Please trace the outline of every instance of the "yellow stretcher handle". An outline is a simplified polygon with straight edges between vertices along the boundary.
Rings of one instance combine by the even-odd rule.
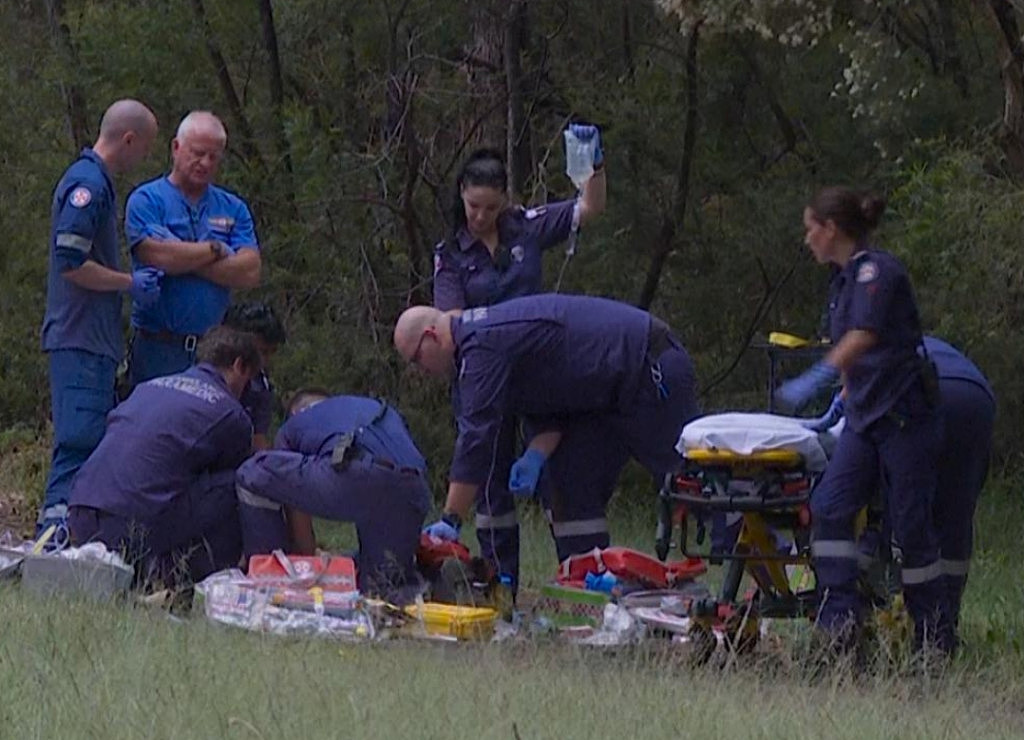
[[[768,338],[769,344],[783,347],[793,349],[804,347],[810,344],[809,340],[791,334],[780,332],[770,332]]]

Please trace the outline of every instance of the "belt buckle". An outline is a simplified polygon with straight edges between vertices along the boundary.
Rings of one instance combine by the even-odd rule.
[[[185,336],[184,347],[187,352],[194,352],[196,349],[198,341],[198,336],[194,334],[190,334]]]

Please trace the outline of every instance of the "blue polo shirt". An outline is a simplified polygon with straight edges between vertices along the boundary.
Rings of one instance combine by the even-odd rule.
[[[451,321],[456,353],[459,431],[450,475],[453,480],[482,484],[488,477],[495,441],[506,413],[536,418],[542,425],[563,415],[627,411],[632,408],[645,375],[651,317],[647,312],[622,303],[594,297],[545,294],[515,299],[492,306],[467,310]]]
[[[124,353],[120,293],[116,291],[94,291],[78,287],[63,276],[63,272],[78,268],[88,259],[114,270],[121,270],[117,238],[117,207],[114,186],[102,160],[91,148],[86,148],[65,172],[55,188],[52,203],[46,309],[41,333],[43,351],[72,349],[83,350],[120,361]]]
[[[332,452],[339,435],[349,433],[356,434],[356,446],[372,456],[390,461],[397,467],[413,468],[422,472],[426,470],[426,462],[413,441],[403,418],[394,408],[375,399],[355,396],[334,396],[318,403],[293,416],[281,427],[275,440],[275,447],[307,455],[325,455]]]
[[[519,207],[506,210],[499,217],[497,222],[499,245],[493,257],[485,244],[471,236],[465,227],[459,230],[454,245],[444,241],[435,247],[434,266],[434,305],[441,310],[468,308],[495,304],[513,298],[539,293],[542,289],[542,252],[567,239],[578,216],[575,200],[552,203],[527,209]]]
[[[135,253],[136,246],[146,238],[169,239],[191,242],[214,240],[224,242],[234,253],[241,249],[259,249],[251,214],[244,200],[221,187],[210,185],[197,202],[191,203],[166,175],[141,185],[132,192],[127,203],[125,229],[135,268],[142,266]],[[161,282],[161,295],[155,305],[145,308],[132,304],[132,326],[151,331],[167,331],[177,334],[203,334],[221,321],[230,301],[230,290],[193,274],[165,275]]]
[[[252,428],[248,415],[229,390],[219,372],[211,365],[201,364],[180,374],[157,378],[138,385],[129,397],[109,414],[106,434],[75,477],[69,505],[87,506],[143,522],[153,521],[205,473],[234,469],[251,454]]]
[[[873,333],[878,339],[845,373],[846,407],[847,421],[854,431],[860,432],[892,410],[897,401],[920,379],[921,367],[918,350],[922,342],[919,314],[909,278],[902,264],[892,255],[880,250],[871,249],[859,252],[834,276],[830,289],[829,316],[831,341],[836,345],[849,330],[865,330]]]

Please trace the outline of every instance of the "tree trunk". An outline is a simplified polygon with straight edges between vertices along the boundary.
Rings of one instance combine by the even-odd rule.
[[[524,192],[532,167],[530,155],[530,123],[524,112],[521,54],[526,43],[526,22],[527,0],[510,0],[508,12],[509,16],[505,26],[504,50],[507,108],[506,145],[506,159],[508,163],[509,193],[520,196]]]
[[[90,145],[93,139],[89,130],[87,104],[83,91],[77,81],[78,59],[77,51],[72,40],[70,30],[64,20],[64,0],[47,0],[48,22],[52,43],[57,54],[63,61],[60,85],[65,102],[67,120],[76,151]]]
[[[505,43],[505,22],[509,0],[478,0],[470,5],[473,45],[467,52],[466,59],[470,97],[473,102],[470,113],[474,120],[477,111],[495,111],[480,123],[470,141],[478,146],[499,147],[506,139],[507,114],[505,68],[502,51]],[[505,111],[504,117],[498,114]]]
[[[685,79],[686,102],[684,139],[673,194],[668,211],[663,215],[658,237],[638,303],[640,308],[647,310],[653,303],[666,261],[674,251],[677,232],[684,224],[689,195],[690,180],[693,164],[698,122],[698,49],[700,21],[692,28],[688,42]]]
[[[206,45],[208,53],[217,75],[221,90],[231,115],[231,120],[238,133],[239,145],[246,160],[252,164],[263,168],[264,163],[254,143],[253,132],[233,83],[226,61],[217,43],[207,18],[203,0],[192,0],[192,6]]]
[[[269,70],[269,87],[276,147],[284,173],[284,190],[286,199],[293,216],[295,216],[295,197],[293,177],[293,169],[289,142],[285,130],[283,104],[284,106],[283,78],[272,5],[272,0],[260,0],[260,14],[263,39],[268,58]]]
[[[988,16],[992,24],[997,43],[1004,94],[1004,107],[998,139],[1013,173],[1018,178],[1024,178],[1024,49],[1021,44],[1018,19],[1012,3],[1007,0],[988,0],[985,4],[989,11]]]

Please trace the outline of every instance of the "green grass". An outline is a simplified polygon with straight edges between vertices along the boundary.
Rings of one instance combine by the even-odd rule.
[[[249,634],[193,618],[179,624],[154,611],[65,600],[39,600],[10,584],[0,589],[0,738],[450,738],[663,738],[951,738],[1024,737],[1024,661],[1021,650],[1024,610],[1017,543],[1024,524],[1019,490],[1009,480],[991,485],[979,508],[978,550],[964,610],[965,651],[939,679],[893,671],[857,675],[843,670],[816,676],[788,660],[787,650],[718,667],[690,668],[667,644],[605,652],[541,642],[518,645],[444,645],[405,641],[360,645]],[[553,551],[538,515],[526,516],[526,584],[545,581],[553,569]],[[618,508],[614,517],[616,541],[650,549],[652,517]],[[349,528],[333,527],[323,533],[333,546],[352,544]],[[780,637],[807,631],[803,625],[779,626]]]

